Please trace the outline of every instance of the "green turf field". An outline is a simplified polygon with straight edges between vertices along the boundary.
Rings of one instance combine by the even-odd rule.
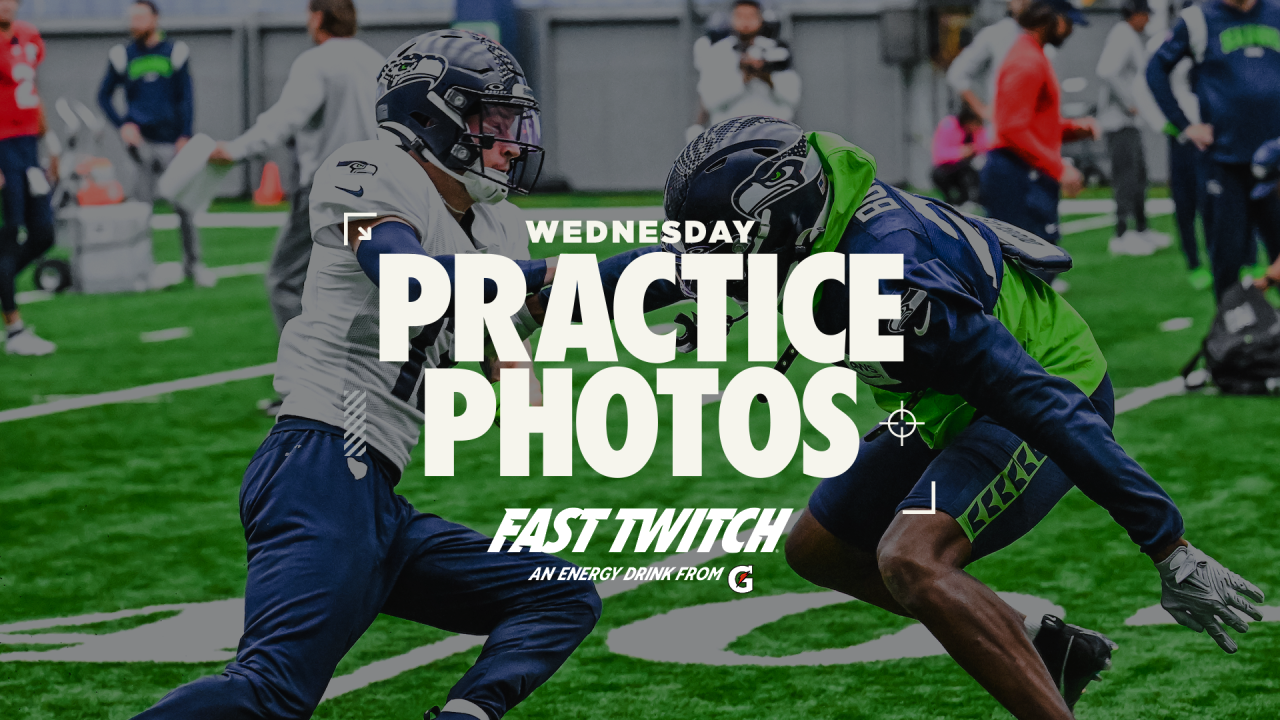
[[[161,395],[148,401],[102,406],[0,424],[6,448],[0,488],[0,624],[243,597],[246,554],[236,498],[244,467],[272,423],[254,405],[272,392],[268,377]],[[739,556],[755,566],[755,593],[740,597],[722,583],[653,583],[607,598],[599,628],[551,681],[508,716],[512,718],[689,718],[1000,718],[1008,715],[945,656],[814,667],[730,667],[641,660],[611,652],[609,631],[680,608],[777,594],[817,592],[787,569],[780,549],[772,555]],[[1157,573],[1105,513],[1074,490],[1034,533],[971,570],[997,590],[1034,595],[1066,608],[1066,620],[1105,632],[1121,644],[1112,670],[1077,707],[1080,718],[1280,718],[1280,624],[1256,622],[1235,656],[1225,656],[1208,637],[1171,624],[1129,628],[1123,621],[1160,600]],[[260,276],[243,276],[204,290],[184,284],[160,292],[113,296],[63,296],[24,307],[26,320],[60,345],[48,358],[1,357],[0,410],[267,363],[275,360],[276,336]],[[1280,503],[1276,459],[1280,457],[1280,417],[1275,400],[1194,395],[1161,399],[1118,418],[1118,439],[1179,501],[1193,542],[1275,595],[1280,594]],[[598,476],[578,456],[572,478],[498,476],[496,431],[458,453],[459,479],[424,478],[418,449],[398,490],[420,508],[493,534],[506,507],[803,507],[815,481],[800,474],[798,459],[783,475],[765,480],[740,477],[723,457],[715,431],[717,405],[704,408],[704,477],[670,478],[670,402],[659,399],[659,445],[648,470],[622,481]],[[1172,378],[1193,352],[1212,316],[1211,296],[1191,290],[1176,248],[1145,258],[1109,258],[1106,229],[1070,236],[1064,243],[1077,259],[1068,298],[1092,326],[1106,353],[1119,395]],[[174,615],[170,612],[69,628],[46,627],[0,645],[0,718],[129,718],[178,684],[219,672],[225,662],[6,662],[5,655],[72,645],[47,643],[50,632],[105,636]],[[727,649],[742,655],[775,657],[866,642],[905,628],[909,622],[851,601],[787,616],[735,639]],[[437,703],[478,652],[472,648],[325,702],[317,718],[411,719]],[[339,677],[447,637],[442,631],[381,617],[338,668]],[[213,267],[268,259],[272,230],[205,230],[206,261]],[[658,555],[610,555],[598,539],[587,553],[567,556],[581,565],[644,565]],[[580,205],[657,204],[652,195],[587,197]],[[851,413],[864,431],[883,418],[864,394]],[[178,260],[176,232],[156,232],[157,261]],[[188,326],[189,338],[143,344],[141,332]],[[571,364],[578,389],[596,368],[578,355]],[[1162,333],[1158,323],[1176,317],[1194,318],[1191,330]],[[800,386],[820,366],[801,360],[789,376]],[[730,337],[730,357],[745,357],[745,331]],[[655,372],[619,350],[624,362],[652,380]],[[766,419],[759,405],[752,422],[761,442]],[[612,438],[621,440],[621,407],[615,403]],[[575,205],[563,196],[541,202],[545,206]],[[728,362],[721,383],[746,363]],[[618,524],[606,522],[597,537],[611,537]],[[670,321],[670,310],[653,314],[651,323]],[[1171,232],[1167,216],[1154,225]],[[732,556],[710,565],[738,564]]]

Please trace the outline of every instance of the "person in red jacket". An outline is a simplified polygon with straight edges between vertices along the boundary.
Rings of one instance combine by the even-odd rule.
[[[39,162],[39,139],[45,132],[44,112],[36,87],[36,68],[44,58],[44,42],[34,25],[16,19],[19,0],[0,0],[0,90],[0,169],[3,221],[0,225],[0,302],[5,328],[5,351],[12,355],[46,355],[55,351],[55,344],[37,336],[31,328],[24,325],[16,302],[15,279],[19,272],[49,249],[54,242],[54,227],[50,196],[50,182]],[[19,228],[27,228],[27,241],[19,243]]]
[[[1074,198],[1083,188],[1083,177],[1077,169],[1062,160],[1061,143],[1099,136],[1094,119],[1063,120],[1060,110],[1060,89],[1053,69],[1044,51],[1045,45],[1061,46],[1077,25],[1088,25],[1085,15],[1068,0],[1036,0],[1017,17],[1025,33],[1014,43],[999,71],[996,93],[996,136],[981,175],[981,197],[989,215],[1056,243],[1060,238],[1058,215],[1059,194]],[[1065,284],[1058,280],[1056,289],[1065,290]],[[1046,281],[1053,282],[1053,275],[1041,275]]]

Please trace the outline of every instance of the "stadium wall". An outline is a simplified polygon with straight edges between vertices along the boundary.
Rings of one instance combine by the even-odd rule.
[[[692,66],[692,43],[701,30],[685,7],[612,7],[537,7],[520,10],[522,36],[516,51],[530,73],[544,105],[544,136],[549,152],[544,186],[590,191],[659,189],[697,109],[696,74]],[[791,39],[805,91],[796,118],[801,125],[839,132],[876,155],[882,178],[927,187],[932,128],[952,103],[941,72],[927,62],[904,66],[882,61],[881,14],[910,7],[877,0],[854,0],[840,3],[796,2],[779,8],[784,35]],[[164,19],[169,34],[190,44],[196,97],[196,130],[222,140],[236,136],[278,97],[293,59],[309,46],[300,14],[251,14],[234,17]],[[94,106],[97,88],[106,66],[107,49],[128,37],[122,20],[39,20],[49,50],[40,74],[41,95],[50,101],[63,96]],[[1085,90],[1064,94],[1064,103],[1096,104],[1099,83],[1093,71],[1108,29],[1120,17],[1114,12],[1092,11],[1093,24],[1077,30],[1057,59],[1060,78],[1085,77]],[[362,16],[360,37],[385,54],[416,33],[449,26],[451,11],[435,10]],[[229,176],[222,193],[231,196],[246,194],[257,183],[262,163],[255,162]],[[127,186],[133,170],[117,137],[108,131],[101,142],[101,153],[113,160]],[[1161,180],[1167,175],[1163,138],[1151,131],[1147,136],[1152,179]],[[269,156],[281,166],[287,189],[297,182],[291,152],[282,148]]]

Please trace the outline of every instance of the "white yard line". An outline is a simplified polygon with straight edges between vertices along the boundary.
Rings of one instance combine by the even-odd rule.
[[[1116,205],[1114,199],[1062,199],[1059,204],[1059,214],[1070,215],[1115,213]],[[1173,201],[1168,198],[1155,198],[1146,200],[1145,207],[1147,214],[1170,214],[1174,212]]]
[[[284,223],[288,216],[288,212],[227,212],[223,213],[201,213],[196,215],[195,222],[198,228],[267,228],[278,227]],[[151,229],[156,230],[176,229],[180,226],[177,214],[158,214],[151,217]]]
[[[1116,400],[1115,411],[1117,415],[1132,410],[1140,408],[1158,399],[1185,394],[1186,390],[1184,379],[1179,376],[1152,386],[1137,389]]]
[[[104,405],[129,402],[179,391],[208,387],[236,381],[274,375],[275,362],[271,363],[176,380],[157,383],[121,390],[58,400],[24,407],[0,411],[0,423],[26,419]]]

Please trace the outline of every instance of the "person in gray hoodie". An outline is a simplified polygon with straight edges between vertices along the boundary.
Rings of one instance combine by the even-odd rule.
[[[1123,20],[1115,25],[1108,34],[1096,71],[1102,83],[1097,117],[1105,138],[1111,161],[1112,184],[1117,208],[1116,234],[1109,244],[1110,252],[1119,255],[1149,255],[1170,243],[1169,236],[1148,228],[1144,207],[1148,179],[1134,88],[1136,79],[1145,72],[1147,57],[1142,34],[1150,20],[1151,9],[1146,0],[1124,0],[1121,9]]]

